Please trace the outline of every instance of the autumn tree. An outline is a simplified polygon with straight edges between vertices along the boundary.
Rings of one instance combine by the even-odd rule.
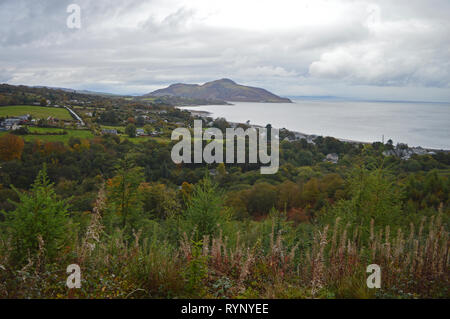
[[[191,184],[185,181],[185,182],[182,183],[180,191],[181,192],[181,196],[183,200],[183,203],[187,203],[189,200],[194,189],[194,185]]]
[[[21,137],[11,134],[6,134],[0,138],[0,159],[4,161],[10,161],[14,159],[20,159],[21,157],[24,146],[24,141]]]

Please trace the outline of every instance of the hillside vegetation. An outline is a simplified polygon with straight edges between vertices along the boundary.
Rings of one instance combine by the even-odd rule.
[[[392,142],[365,144],[345,142],[329,137],[296,140],[293,132],[280,130],[280,166],[277,174],[260,175],[260,163],[228,164],[175,164],[170,157],[175,142],[169,138],[175,127],[193,128],[194,120],[223,131],[231,125],[224,119],[199,118],[171,106],[133,101],[115,97],[92,96],[55,90],[0,85],[0,102],[7,103],[52,99],[52,103],[75,106],[87,125],[69,129],[60,123],[42,122],[35,125],[24,124],[21,130],[3,132],[0,136],[0,298],[372,298],[449,298],[450,152],[424,152],[405,158],[395,155],[385,156],[395,148]],[[68,290],[66,267],[71,264],[79,264],[82,274],[81,288]],[[368,289],[366,268],[370,263],[381,266],[381,289]],[[136,128],[142,128],[148,135],[136,136]],[[103,133],[104,128],[115,129],[115,133]]]

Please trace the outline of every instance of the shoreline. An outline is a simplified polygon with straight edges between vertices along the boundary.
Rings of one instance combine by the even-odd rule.
[[[206,111],[200,111],[182,109],[188,111],[193,115],[194,115],[202,117],[211,117],[212,119],[212,116],[208,116],[213,114],[213,113]],[[303,136],[306,138],[315,138],[321,135],[311,134],[309,134],[302,132],[286,129],[288,128],[279,128],[279,130],[283,130],[284,129],[295,134],[298,134]],[[373,144],[370,142],[366,142],[347,139],[333,137],[342,142],[346,142],[356,144]],[[227,120],[228,123],[236,125],[239,124],[246,124],[244,123],[236,122],[232,122]],[[251,124],[252,127],[263,127],[263,126],[256,124]],[[186,107],[184,106],[180,106],[179,108]],[[195,106],[187,106],[190,107],[197,107]],[[322,137],[326,137],[328,136],[324,136]]]
[[[201,107],[199,106],[176,106],[176,108],[190,112],[192,116],[197,116],[205,118],[205,117],[209,117],[214,118],[211,116],[213,113],[206,111],[195,110],[187,109],[183,109],[186,107]],[[342,142],[354,144],[359,144],[370,145],[376,142],[370,142],[360,141],[342,138],[339,138],[331,136],[322,136],[325,137],[332,137]],[[303,132],[296,131],[285,128],[280,128],[280,130],[285,129],[295,134],[301,135],[308,141],[322,135],[320,135],[303,133]],[[420,146],[407,146],[410,148],[415,149],[420,148],[427,151],[432,152],[440,152],[449,153],[450,150],[444,149],[429,148]],[[227,120],[228,123],[236,125],[240,124],[244,124],[246,123],[232,122]],[[256,127],[264,127],[256,124],[251,124],[251,126]],[[290,141],[297,141],[301,139],[299,139]]]

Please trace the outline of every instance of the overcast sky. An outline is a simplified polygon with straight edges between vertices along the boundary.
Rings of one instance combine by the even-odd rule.
[[[0,83],[55,86],[127,94],[143,94],[176,82],[199,83],[226,77],[243,84],[263,87],[277,94],[286,96],[323,95],[376,99],[450,101],[450,0],[303,0],[286,1],[246,0],[155,0],[111,0],[0,0]],[[65,11],[71,2],[81,6],[81,29],[69,29],[65,23],[69,14]]]

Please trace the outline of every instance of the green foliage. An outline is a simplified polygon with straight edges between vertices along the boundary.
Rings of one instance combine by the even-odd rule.
[[[254,185],[249,194],[248,204],[248,208],[250,213],[255,215],[268,213],[271,208],[276,206],[277,202],[277,191],[276,187],[265,182],[263,182]]]
[[[90,298],[387,298],[448,297],[449,278],[447,249],[448,241],[450,170],[450,153],[441,152],[431,155],[414,155],[408,160],[382,155],[383,151],[393,149],[393,143],[354,144],[327,137],[318,137],[313,144],[303,139],[295,141],[295,133],[280,129],[280,137],[292,140],[280,142],[280,170],[274,175],[261,175],[257,164],[175,165],[171,160],[170,130],[180,122],[192,125],[193,117],[187,112],[158,105],[170,101],[166,99],[109,98],[37,88],[15,87],[3,84],[0,88],[0,104],[14,106],[1,108],[0,113],[40,111],[66,111],[62,109],[34,106],[16,106],[47,100],[63,105],[69,100],[81,102],[73,106],[83,115],[93,113],[85,122],[90,129],[71,130],[32,126],[15,154],[0,165],[0,225],[0,296],[27,298],[64,298],[67,294],[64,270],[68,263],[80,262],[83,270],[83,287],[75,292],[76,297]],[[382,270],[382,287],[376,293],[365,285],[367,263],[380,263]],[[129,138],[123,135],[126,122],[135,123],[147,131],[160,131],[161,137]],[[98,136],[105,123],[114,125],[120,136]],[[339,162],[335,164],[322,161],[328,153],[339,153]],[[216,127],[229,127],[225,119],[211,120]],[[106,202],[97,193],[106,180]],[[48,176],[42,171],[34,183],[42,164],[46,163]],[[203,176],[214,167],[217,173],[213,178]],[[132,123],[129,137],[136,134]],[[49,179],[57,181],[54,191]],[[72,211],[67,214],[68,202]]]
[[[152,133],[154,131],[154,127],[152,125],[148,124],[146,125],[144,125],[144,131],[148,134]]]
[[[193,192],[188,203],[184,217],[184,223],[185,229],[188,234],[194,233],[195,240],[201,240],[206,235],[213,235],[217,233],[219,226],[227,222],[229,215],[228,211],[224,207],[224,199],[221,192],[209,177],[205,177],[202,181],[195,185]]]
[[[158,184],[154,185],[142,185],[140,190],[142,194],[143,208],[147,216],[152,216],[160,218],[166,218],[174,215],[181,212],[181,206],[177,198],[176,192],[172,189],[163,184]]]
[[[68,206],[65,200],[58,200],[54,190],[53,184],[49,181],[45,166],[39,173],[29,193],[22,193],[16,190],[19,200],[14,211],[7,214],[7,221],[8,233],[11,237],[12,241],[12,257],[15,262],[20,265],[26,262],[27,258],[36,254],[39,249],[45,249],[46,256],[50,259],[56,258],[66,242],[68,235]]]
[[[187,266],[184,272],[184,276],[186,284],[186,291],[190,296],[197,297],[202,297],[206,294],[205,285],[205,281],[207,278],[208,272],[207,257],[202,255],[202,240],[197,242],[193,242],[192,246],[191,257]]]
[[[129,124],[125,127],[125,132],[128,136],[132,138],[135,137],[136,137],[136,130],[137,130],[135,125],[131,123]]]
[[[378,169],[370,171],[364,168],[357,168],[354,171],[350,180],[350,198],[339,201],[335,206],[327,208],[327,213],[320,218],[322,222],[332,223],[337,217],[341,218],[343,225],[348,224],[354,227],[359,225],[363,227],[367,238],[371,221],[373,220],[376,227],[383,227],[389,224],[395,230],[400,226],[404,225],[408,226],[410,221],[407,216],[403,214],[401,202],[402,196],[402,190],[394,184],[392,178],[386,174],[386,170]]]
[[[108,214],[107,219],[110,230],[115,227],[120,227],[127,230],[129,233],[138,226],[143,205],[142,200],[142,195],[139,188],[143,180],[143,176],[142,169],[134,165],[132,160],[127,156],[125,159],[121,160],[116,172],[116,176],[107,181],[107,192]]]

